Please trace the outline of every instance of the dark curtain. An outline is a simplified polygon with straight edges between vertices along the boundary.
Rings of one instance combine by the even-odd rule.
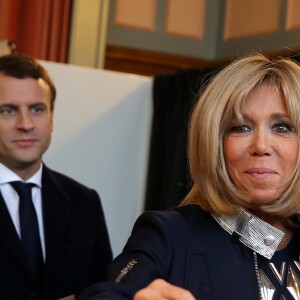
[[[211,69],[188,69],[172,74],[158,76],[154,78],[153,91],[153,99],[154,111],[153,116],[149,159],[145,205],[145,210],[161,210],[177,206],[189,190],[189,175],[187,163],[187,131],[188,123],[191,111],[199,93],[200,89],[209,78],[219,70]]]

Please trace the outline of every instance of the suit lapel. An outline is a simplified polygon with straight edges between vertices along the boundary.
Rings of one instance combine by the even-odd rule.
[[[24,271],[27,272],[28,268],[26,262],[25,255],[22,248],[21,242],[13,223],[5,203],[1,193],[0,194],[0,238],[5,246],[11,254],[12,256],[17,262]]]
[[[42,184],[43,217],[44,221],[45,244],[46,254],[46,278],[48,285],[55,268],[59,268],[56,263],[58,256],[62,251],[65,246],[68,209],[69,198],[65,193],[55,177],[54,173],[45,166],[43,167]]]

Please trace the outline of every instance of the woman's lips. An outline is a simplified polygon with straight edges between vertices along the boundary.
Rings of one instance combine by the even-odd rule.
[[[250,168],[252,169],[248,169],[244,172],[248,175],[253,176],[251,177],[256,177],[261,178],[270,176],[278,174],[277,173],[275,170],[267,168]]]

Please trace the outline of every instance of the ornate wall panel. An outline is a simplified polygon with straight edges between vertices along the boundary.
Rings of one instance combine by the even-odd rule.
[[[277,31],[279,27],[280,5],[280,0],[253,0],[249,1],[233,0],[227,0],[226,4],[225,15],[225,23],[224,34],[223,36],[224,40],[228,40],[244,38],[272,33]]]
[[[136,0],[117,0],[116,5],[115,21],[116,25],[124,26],[126,27],[130,27],[152,31],[154,31],[155,27],[156,4],[156,0],[142,0],[144,1]]]
[[[91,13],[86,14],[87,18],[82,20],[73,15],[73,20],[78,20],[76,29],[82,38],[80,42],[76,33],[75,43],[71,43],[70,56],[76,52],[85,65],[100,67],[104,64],[86,64],[87,60],[92,61],[102,61],[103,51],[98,51],[95,47],[105,49],[104,69],[148,75],[163,74],[190,67],[204,67],[221,64],[236,56],[256,51],[277,55],[285,55],[300,52],[300,0],[158,0],[105,0],[109,6],[100,18],[93,18],[96,13],[97,9],[92,8],[92,3],[97,3],[101,0],[72,0],[76,2],[80,1]],[[99,47],[98,38],[104,41]],[[81,43],[88,38],[89,43]],[[80,51],[75,47],[80,44]],[[13,2],[22,0],[5,0]],[[97,23],[98,19],[103,21]],[[97,54],[101,52],[101,56]],[[76,60],[76,64],[80,61]]]
[[[287,7],[286,24],[286,28],[287,30],[298,29],[300,28],[300,1],[298,0],[288,0]]]
[[[166,34],[172,34],[182,36],[190,38],[202,39],[204,32],[205,6],[205,0],[188,0],[188,6],[186,1],[178,0],[168,0],[166,22]]]

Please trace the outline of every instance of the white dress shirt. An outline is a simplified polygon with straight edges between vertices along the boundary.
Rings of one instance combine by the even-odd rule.
[[[18,207],[19,209],[19,197],[17,193],[14,188],[8,183],[14,181],[23,181],[21,178],[5,166],[0,163],[0,190],[14,225],[17,232],[20,238],[20,225]],[[41,192],[42,184],[41,182],[43,165],[41,164],[39,170],[30,178],[25,183],[32,183],[35,185],[32,189],[32,199],[36,212],[38,221],[39,231],[41,242],[42,250],[44,259],[45,261],[45,251],[44,230],[42,208],[42,197]]]

